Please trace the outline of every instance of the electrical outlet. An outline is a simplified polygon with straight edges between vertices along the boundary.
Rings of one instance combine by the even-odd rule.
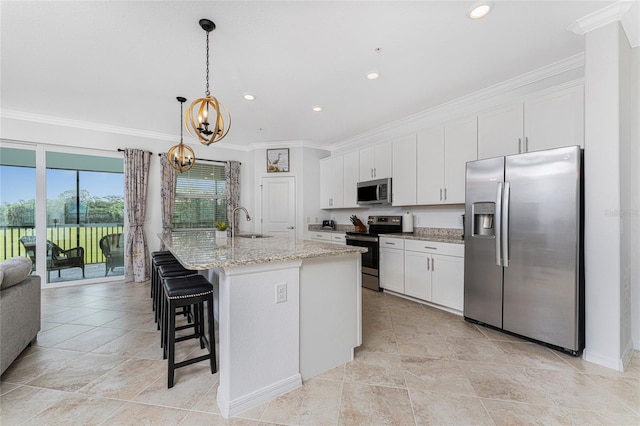
[[[276,303],[282,303],[287,301],[287,288],[286,283],[277,283],[275,289],[276,287]]]

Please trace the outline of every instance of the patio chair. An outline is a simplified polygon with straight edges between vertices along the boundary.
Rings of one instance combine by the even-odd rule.
[[[102,237],[99,243],[102,252],[106,259],[105,266],[105,276],[116,267],[124,267],[124,250],[123,233],[116,233],[114,234],[109,234]]]
[[[50,271],[54,270],[58,270],[58,277],[60,277],[60,270],[78,267],[82,269],[82,277],[85,278],[84,248],[80,246],[66,250],[60,247],[47,239],[47,271],[48,281],[50,281]],[[34,236],[23,236],[20,240],[32,262],[32,270],[35,269],[36,261],[36,245]]]

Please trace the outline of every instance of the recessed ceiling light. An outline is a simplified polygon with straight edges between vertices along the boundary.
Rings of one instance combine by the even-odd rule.
[[[315,106],[312,108],[314,112],[320,112],[324,109],[320,106]]]
[[[376,71],[372,71],[366,74],[366,78],[370,80],[375,80],[379,78],[380,77],[380,73]]]
[[[255,100],[255,95],[248,93],[247,93],[243,95],[243,98],[248,101],[252,101]]]
[[[468,12],[467,16],[472,19],[480,19],[486,16],[490,12],[493,7],[493,1],[481,1],[474,4]]]

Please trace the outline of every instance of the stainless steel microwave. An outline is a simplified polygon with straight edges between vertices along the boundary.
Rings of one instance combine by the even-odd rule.
[[[360,205],[387,204],[391,204],[392,200],[391,182],[391,178],[387,178],[383,179],[379,179],[370,181],[360,182],[357,183],[357,203]]]

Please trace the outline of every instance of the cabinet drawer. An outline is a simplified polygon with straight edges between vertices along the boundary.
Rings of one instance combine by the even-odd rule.
[[[453,256],[464,257],[464,244],[458,244],[427,241],[417,240],[405,240],[404,245],[405,250]]]
[[[403,239],[385,237],[381,237],[379,241],[379,244],[380,248],[385,248],[400,249],[400,250],[404,249],[405,240]]]
[[[330,236],[330,240],[335,243],[346,244],[346,234],[341,234],[331,233]]]
[[[331,239],[331,233],[321,232],[310,232],[309,234],[309,238],[313,240],[318,240],[327,241]]]

